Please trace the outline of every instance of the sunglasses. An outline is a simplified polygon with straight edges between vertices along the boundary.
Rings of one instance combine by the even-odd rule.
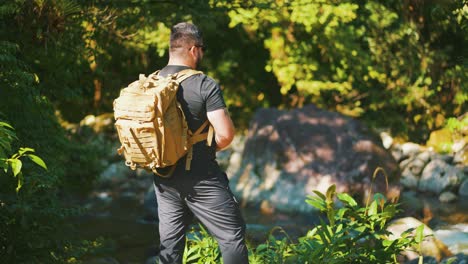
[[[206,48],[207,50],[206,46],[202,45],[195,45],[193,46],[201,48],[203,52],[206,52]]]

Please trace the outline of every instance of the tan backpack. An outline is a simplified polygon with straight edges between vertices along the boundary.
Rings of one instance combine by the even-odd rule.
[[[203,72],[188,69],[165,77],[158,76],[158,71],[146,77],[141,73],[139,80],[132,83],[126,88],[122,89],[119,96],[114,102],[114,115],[116,120],[115,125],[122,146],[118,150],[119,155],[124,154],[126,165],[133,170],[139,167],[149,170],[162,177],[170,177],[178,160],[187,154],[185,170],[190,170],[190,165],[192,158],[192,147],[195,143],[205,140],[210,147],[213,136],[213,129],[211,124],[207,133],[201,133],[209,124],[208,120],[194,133],[189,129],[181,106],[176,97],[180,82],[193,75]]]

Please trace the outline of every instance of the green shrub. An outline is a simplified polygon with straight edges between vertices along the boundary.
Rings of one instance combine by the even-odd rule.
[[[58,191],[58,182],[56,177],[49,177],[49,172],[43,173],[37,172],[48,168],[43,160],[34,154],[34,150],[30,148],[20,148],[15,153],[12,146],[14,142],[18,140],[12,126],[4,122],[0,122],[0,172],[0,259],[6,263],[77,263],[79,256],[98,250],[102,245],[97,241],[82,241],[74,232],[74,228],[69,222],[70,217],[78,215],[81,211],[76,208],[68,208],[59,200]]]
[[[378,193],[373,196],[372,202],[368,201],[364,207],[359,206],[353,198],[345,193],[336,193],[335,185],[331,185],[325,194],[315,191],[316,196],[309,196],[306,202],[318,209],[326,215],[326,219],[321,222],[295,243],[289,237],[284,230],[278,227],[273,229],[270,233],[267,241],[250,250],[249,260],[251,264],[262,263],[327,263],[343,264],[352,263],[398,263],[397,256],[404,250],[422,241],[423,226],[418,228],[414,237],[411,229],[403,233],[401,237],[394,240],[388,240],[390,234],[387,230],[389,222],[398,212],[398,204],[387,201],[383,195]],[[189,239],[186,246],[185,263],[220,263],[220,257],[216,242],[202,229],[199,235],[195,235],[193,239]],[[283,238],[278,238],[273,234],[278,231],[283,233]],[[340,208],[336,202],[336,197],[341,204]]]
[[[183,263],[193,263],[204,264],[219,263],[221,260],[221,255],[216,240],[208,234],[208,232],[204,229],[202,225],[199,225],[200,231],[196,232],[193,228],[190,234],[190,238],[186,240],[186,244],[183,259]]]

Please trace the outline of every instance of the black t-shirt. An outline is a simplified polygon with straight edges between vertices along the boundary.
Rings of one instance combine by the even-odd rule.
[[[177,94],[177,98],[182,107],[190,130],[194,133],[207,119],[207,112],[225,108],[226,106],[220,87],[213,79],[203,74],[196,74],[185,79],[180,85]],[[191,163],[191,167],[190,171],[185,171],[185,165],[186,161],[185,157],[180,160],[171,178],[166,179],[158,177],[161,182],[166,184],[177,183],[180,181],[192,180],[197,181],[213,177],[218,174],[221,170],[216,160],[216,144],[214,138],[212,146],[208,147],[205,141],[199,142],[193,146],[193,157]],[[168,65],[161,70],[159,75],[164,76],[176,73],[190,67],[175,65]],[[204,132],[208,131],[207,127]]]

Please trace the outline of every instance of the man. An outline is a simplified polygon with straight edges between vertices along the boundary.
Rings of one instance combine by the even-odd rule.
[[[170,178],[163,178],[155,176],[155,188],[158,204],[160,243],[160,252],[159,259],[160,263],[181,263],[185,244],[185,233],[193,215],[197,218],[217,241],[225,264],[234,264],[248,263],[248,255],[244,240],[245,228],[245,223],[240,213],[238,204],[230,191],[226,174],[220,168],[216,160],[216,151],[227,147],[231,142],[235,133],[233,124],[228,112],[219,86],[214,80],[203,74],[196,74],[183,81],[179,88],[177,97],[182,106],[189,128],[194,132],[208,119],[215,131],[214,142],[211,147],[207,146],[206,141],[199,142],[193,146],[193,157],[190,170],[185,171],[185,158],[180,159],[173,174]],[[196,69],[204,54],[204,46],[201,32],[195,25],[188,23],[178,23],[171,30],[169,60],[168,65],[161,70],[160,75],[165,76],[176,73],[185,69]]]

